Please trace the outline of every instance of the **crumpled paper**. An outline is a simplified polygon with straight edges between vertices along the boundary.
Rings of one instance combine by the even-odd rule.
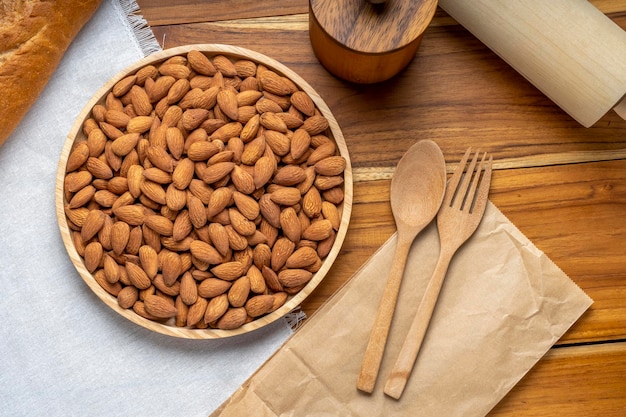
[[[486,415],[553,345],[592,303],[591,299],[542,252],[533,245],[493,204],[489,202],[484,218],[476,232],[453,258],[437,305],[413,372],[399,401],[384,395],[382,391],[436,262],[439,250],[437,229],[434,222],[420,234],[412,246],[385,354],[374,393],[369,396],[356,390],[356,380],[396,245],[395,235],[314,315],[226,402],[210,416],[228,417],[254,414],[258,417],[297,416],[456,416],[469,417]]]

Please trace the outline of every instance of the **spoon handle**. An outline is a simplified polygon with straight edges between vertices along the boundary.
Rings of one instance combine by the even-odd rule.
[[[388,278],[380,303],[377,314],[362,363],[361,370],[357,382],[357,388],[362,391],[368,393],[372,393],[376,382],[395,308],[408,254],[413,240],[405,238],[400,234],[398,234],[397,245],[391,269]]]
[[[428,327],[452,257],[446,252],[442,252],[421,301],[416,314],[412,322],[398,357],[385,384],[384,393],[392,398],[399,399],[404,391],[405,386],[414,366]]]

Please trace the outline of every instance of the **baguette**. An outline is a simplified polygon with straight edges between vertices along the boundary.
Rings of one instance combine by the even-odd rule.
[[[0,146],[14,130],[41,93],[73,39],[99,6],[101,0],[0,0]]]

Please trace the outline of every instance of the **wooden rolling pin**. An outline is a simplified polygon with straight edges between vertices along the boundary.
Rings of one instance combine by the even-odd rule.
[[[503,59],[566,112],[585,127],[590,127],[612,109],[626,120],[626,32],[586,0],[522,0],[510,1],[488,0],[439,0],[439,6]]]

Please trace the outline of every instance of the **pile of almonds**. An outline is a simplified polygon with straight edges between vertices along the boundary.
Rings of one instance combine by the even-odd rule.
[[[308,95],[287,78],[260,63],[192,50],[154,65],[147,65],[116,83],[102,104],[96,104],[82,127],[86,140],[77,140],[68,157],[64,182],[65,211],[75,247],[95,281],[118,300],[118,305],[148,319],[181,327],[234,329],[276,310],[309,282],[330,251],[341,222],[345,160],[339,153],[335,141],[327,136],[328,122]]]

